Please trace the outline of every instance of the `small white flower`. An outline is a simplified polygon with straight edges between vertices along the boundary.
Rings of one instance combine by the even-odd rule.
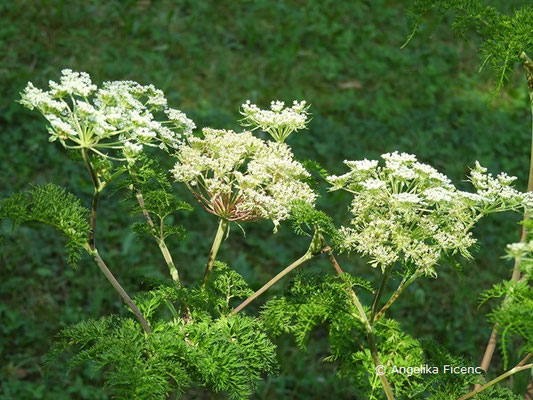
[[[392,175],[396,177],[400,178],[404,180],[412,180],[417,179],[419,175],[412,169],[404,165],[398,165],[397,167],[393,168],[392,169]]]
[[[421,198],[417,195],[412,193],[399,193],[397,194],[393,194],[392,197],[393,200],[402,203],[406,203],[417,204],[421,202]]]
[[[365,189],[370,190],[382,190],[386,188],[386,183],[378,179],[372,178],[362,182],[361,184]]]
[[[390,163],[396,163],[400,164],[407,163],[413,163],[417,161],[416,156],[411,154],[405,153],[399,153],[395,151],[391,153],[386,153],[381,155],[381,158]]]
[[[418,162],[414,155],[395,152],[381,155],[386,164],[380,167],[375,160],[344,161],[351,171],[339,176],[328,176],[327,181],[332,185],[331,190],[345,189],[354,195],[350,210],[353,216],[350,228],[342,227],[340,231],[342,239],[340,247],[347,251],[357,251],[369,257],[371,265],[385,267],[400,260],[414,264],[427,275],[436,276],[435,267],[444,253],[459,253],[469,258],[469,249],[476,241],[470,231],[479,217],[488,213],[523,208],[533,208],[533,193],[520,193],[510,186],[514,179],[503,173],[494,178],[477,162],[470,178],[478,192],[473,193],[458,191],[448,178],[430,166]]]
[[[233,221],[241,221],[263,219],[271,219],[275,226],[288,217],[294,202],[314,203],[317,196],[303,179],[310,175],[302,165],[295,160],[289,147],[283,143],[264,141],[255,137],[249,132],[237,133],[233,131],[205,129],[203,131],[203,138],[189,137],[186,143],[179,147],[177,154],[179,160],[171,171],[176,181],[184,182],[203,205],[206,210],[222,218]]]
[[[361,171],[367,171],[374,170],[378,165],[378,161],[374,160],[370,161],[371,160],[363,159],[365,160],[360,160],[354,161],[344,160],[344,163],[353,170]]]
[[[165,111],[170,121],[171,121],[175,124],[177,128],[182,129],[184,134],[191,134],[194,129],[196,129],[196,126],[194,122],[186,116],[186,114],[179,110],[169,108],[169,109]]]
[[[59,84],[53,81],[49,81],[50,91],[50,95],[53,97],[63,97],[66,95],[75,95],[83,97],[87,97],[93,93],[96,89],[96,85],[92,84],[90,77],[86,72],[74,72],[69,69],[63,69]]]
[[[189,135],[196,126],[182,111],[168,108],[166,99],[163,92],[152,85],[143,85],[130,81],[105,82],[99,90],[93,83],[88,74],[64,69],[58,83],[50,81],[50,90],[46,91],[36,88],[30,81],[21,95],[21,103],[28,108],[40,111],[50,122],[50,140],[60,139],[65,148],[73,144],[69,140],[78,146],[94,152],[102,157],[112,157],[117,159],[116,154],[106,154],[106,150],[124,157],[118,160],[131,161],[131,157],[141,151],[144,145],[155,147],[165,150],[176,149],[183,143],[184,135]],[[170,121],[161,121],[157,119],[164,111],[172,124],[164,125]]]
[[[126,141],[124,144],[124,147],[125,151],[129,152],[130,154],[135,155],[139,154],[142,150],[142,146],[141,144],[137,144]]]
[[[257,105],[253,104],[248,99],[241,107],[241,113],[244,117],[242,121],[242,125],[248,127],[252,127],[252,130],[259,129],[269,133],[277,142],[284,142],[291,133],[306,128],[308,120],[307,106],[305,101],[299,102],[295,101],[292,107],[288,107],[284,108],[285,103],[281,101],[271,101],[271,110],[262,110]]]
[[[78,136],[78,132],[73,126],[73,124],[67,122],[55,115],[51,114],[48,114],[44,116],[50,123],[53,129],[57,134],[61,138],[65,138],[69,136]]]
[[[278,113],[282,111],[284,107],[285,103],[282,101],[272,101],[271,104],[271,110]]]
[[[445,188],[441,187],[433,187],[423,191],[423,195],[425,199],[433,202],[451,202],[455,195],[455,193]]]

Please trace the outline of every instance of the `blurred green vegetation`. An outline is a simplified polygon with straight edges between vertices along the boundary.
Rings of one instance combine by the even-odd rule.
[[[494,172],[504,171],[519,177],[518,185],[525,188],[530,140],[530,120],[526,87],[519,69],[501,93],[491,101],[491,71],[477,73],[476,39],[466,43],[454,39],[445,21],[426,19],[422,31],[404,50],[399,50],[409,33],[406,15],[407,0],[357,0],[309,2],[299,0],[257,1],[112,0],[108,1],[19,0],[0,2],[0,198],[33,183],[55,181],[88,201],[92,188],[82,164],[72,162],[60,146],[48,143],[43,119],[14,102],[29,79],[40,88],[66,68],[88,72],[98,84],[105,80],[130,79],[164,89],[171,105],[186,112],[201,127],[238,128],[238,107],[246,98],[265,106],[272,100],[305,99],[312,104],[313,119],[308,130],[293,135],[289,140],[298,157],[317,160],[332,173],[343,172],[343,159],[374,158],[385,152],[396,150],[414,153],[462,185],[469,166],[477,160]],[[107,399],[99,376],[91,377],[88,370],[78,369],[66,376],[63,364],[43,371],[40,357],[46,352],[59,328],[87,318],[121,311],[121,301],[88,258],[77,271],[66,267],[62,241],[52,229],[24,227],[8,237],[0,255],[0,399]],[[445,264],[439,270],[439,279],[424,279],[411,286],[391,314],[415,337],[431,336],[452,350],[478,362],[491,329],[477,306],[478,294],[509,275],[511,266],[500,258],[506,243],[518,240],[517,218],[507,215],[490,218],[476,230],[480,245],[476,261],[464,263],[461,275]],[[278,339],[281,375],[263,382],[255,398],[312,399],[330,398],[351,399],[349,384],[334,377],[331,366],[320,363],[328,351],[321,332],[315,333],[307,354],[300,353],[288,336]],[[110,197],[102,200],[98,240],[109,265],[130,292],[141,290],[146,277],[166,276],[166,268],[154,243],[134,237],[127,228],[132,222],[118,198]],[[236,227],[218,256],[239,272],[256,288],[306,250],[306,238],[294,238],[287,226],[274,236],[269,223],[245,224],[246,238]],[[216,227],[214,219],[198,207],[181,221],[189,231],[186,241],[169,244],[188,283],[200,277]],[[335,218],[337,224],[344,223],[349,198],[341,193],[324,194],[318,204]],[[342,261],[347,270],[368,278],[376,273],[355,256]],[[503,12],[522,2],[490,1]],[[175,188],[182,200],[195,201],[181,188]],[[523,387],[526,377],[515,377],[514,387]],[[325,268],[327,264],[320,261],[310,268]],[[0,232],[6,233],[10,227],[0,225]],[[193,398],[207,397],[200,390]]]

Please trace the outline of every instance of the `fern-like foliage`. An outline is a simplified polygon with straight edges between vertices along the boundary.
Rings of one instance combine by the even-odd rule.
[[[232,299],[244,299],[250,296],[254,293],[248,286],[248,285],[242,276],[222,262],[215,261],[214,265],[214,269],[212,273],[208,284],[206,288],[209,300],[213,305],[215,311],[221,315],[228,314],[232,309],[230,303]]]
[[[497,92],[502,87],[516,63],[520,61],[521,52],[529,53],[533,52],[533,36],[531,32],[533,24],[533,9],[532,5],[526,5],[514,11],[510,16],[499,12],[493,7],[484,4],[482,0],[413,0],[409,13],[412,24],[413,32],[410,37],[412,37],[421,24],[423,16],[432,9],[442,14],[453,14],[452,27],[460,36],[466,37],[467,32],[473,30],[479,34],[483,41],[481,45],[481,53],[484,60],[482,66],[487,64],[491,65],[497,75],[495,88]]]
[[[356,287],[373,290],[372,286],[367,282],[346,274],[341,277],[329,275],[304,275],[300,274],[290,284],[284,296],[274,298],[263,307],[261,317],[269,331],[274,335],[288,333],[293,334],[300,349],[305,349],[310,332],[320,326],[327,328],[331,354],[324,361],[335,362],[338,375],[347,378],[353,385],[357,398],[378,399],[382,396],[381,386],[376,374],[374,365],[367,341],[365,328],[357,310],[352,302],[348,291]],[[374,327],[380,353],[381,361],[385,366],[407,367],[421,365],[423,361],[423,353],[420,344],[406,333],[402,332],[398,323],[389,319],[382,318]],[[413,398],[424,389],[420,376],[409,376],[400,373],[388,375],[398,398]]]
[[[438,366],[441,371],[439,374],[428,374],[424,376],[424,381],[423,385],[424,392],[431,393],[428,399],[435,400],[454,400],[469,392],[474,384],[479,383],[482,379],[482,375],[472,374],[446,374],[441,372],[444,365],[461,366],[476,366],[476,362],[461,356],[454,355],[441,345],[432,339],[423,339],[420,342],[424,352],[425,362],[431,366]]]
[[[90,232],[89,222],[89,210],[85,208],[77,197],[57,185],[49,183],[50,184],[32,186],[29,190],[16,193],[0,201],[0,222],[4,219],[10,219],[16,227],[31,221],[39,222],[53,226],[63,233],[67,239],[66,247],[68,264],[74,266],[79,260],[83,250],[87,245]]]
[[[79,351],[69,362],[71,368],[88,361],[96,371],[105,367],[106,384],[117,399],[166,399],[169,394],[176,393],[180,399],[194,381],[215,392],[226,392],[230,399],[246,399],[252,394],[262,373],[274,372],[276,363],[274,347],[263,331],[261,324],[257,319],[242,315],[214,319],[192,320],[185,322],[181,319],[169,321],[151,321],[153,333],[145,336],[134,319],[115,316],[81,322],[65,329],[58,335],[58,340],[48,358],[49,363],[59,354],[71,348]]]
[[[185,229],[181,225],[173,224],[171,216],[178,211],[187,212],[192,211],[192,206],[186,202],[177,200],[168,177],[168,172],[163,169],[155,159],[142,154],[134,165],[129,167],[129,176],[116,183],[117,188],[123,190],[125,200],[130,201],[132,214],[136,216],[147,212],[155,225],[151,227],[144,217],[142,222],[134,223],[132,228],[139,235],[147,235],[152,236],[159,240],[164,240],[172,235],[182,239],[185,235]],[[141,194],[144,210],[140,206],[138,198]]]
[[[328,171],[319,163],[315,160],[307,159],[301,161],[302,164],[307,171],[312,175],[315,173],[320,177],[324,179],[328,177],[330,175]]]
[[[502,298],[507,296],[507,300],[496,306],[487,316],[489,321],[500,326],[500,347],[502,352],[505,369],[509,364],[509,357],[508,344],[512,337],[519,337],[523,343],[521,351],[526,354],[533,352],[533,288],[528,280],[526,274],[526,278],[518,282],[506,281],[497,284],[483,293],[481,299],[482,303],[492,298]]]
[[[193,384],[198,384],[216,393],[223,392],[231,399],[246,399],[253,393],[262,375],[276,372],[277,366],[274,346],[265,333],[263,323],[258,319],[241,314],[229,315],[229,302],[231,298],[248,296],[251,292],[239,275],[222,263],[217,263],[210,285],[206,288],[186,288],[175,285],[161,286],[136,296],[135,301],[151,325],[153,332],[149,336],[140,330],[136,321],[127,317],[111,316],[79,323],[64,329],[47,358],[48,363],[52,363],[60,354],[70,349],[78,352],[68,361],[71,369],[88,361],[95,370],[103,369],[107,386],[117,399],[165,399],[174,392],[180,399]]]
[[[477,395],[476,395],[475,399],[478,400],[523,400],[523,396],[515,394],[510,389],[500,385],[493,385],[484,391]]]
[[[352,282],[347,279],[341,279],[336,276],[319,274],[303,274],[299,273],[290,283],[284,295],[273,298],[263,306],[261,317],[271,333],[276,336],[282,333],[290,333],[294,335],[299,348],[305,350],[307,337],[312,330],[323,323],[342,324],[349,321],[350,327],[364,337],[364,327],[361,321],[356,317],[357,311],[351,302],[346,292],[350,287]],[[358,280],[361,286],[367,288],[371,287],[369,283],[362,280]]]
[[[323,212],[318,210],[306,203],[298,202],[292,207],[290,219],[292,228],[295,233],[299,235],[304,235],[311,236],[315,231],[319,231],[322,234],[329,237],[335,244],[339,238],[338,231],[331,218]]]
[[[323,360],[335,364],[338,375],[348,380],[353,386],[355,398],[374,399],[381,399],[383,395],[381,385],[375,372],[375,365],[370,351],[364,326],[357,310],[350,299],[349,290],[359,287],[365,290],[374,291],[370,284],[348,274],[342,276],[299,274],[291,282],[283,296],[274,298],[263,307],[261,317],[269,332],[275,336],[285,333],[293,335],[299,348],[305,350],[310,334],[314,329],[321,327],[327,329],[329,342],[330,354]],[[474,374],[459,374],[443,373],[442,367],[446,365],[457,366],[476,366],[475,362],[460,356],[455,356],[434,341],[426,340],[416,340],[402,330],[399,322],[382,317],[373,327],[381,362],[388,370],[387,376],[398,399],[454,400],[469,392],[474,384],[482,380],[482,375]],[[495,385],[476,398],[482,399],[516,399],[515,395],[507,389]],[[419,373],[415,371],[411,374],[400,370],[426,365],[430,367],[438,367],[439,373]],[[393,372],[394,366],[397,372]]]

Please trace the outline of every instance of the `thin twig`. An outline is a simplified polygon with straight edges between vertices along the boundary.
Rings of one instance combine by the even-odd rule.
[[[409,285],[417,279],[422,273],[421,271],[417,271],[407,279],[403,279],[400,283],[398,287],[387,302],[373,318],[373,322],[378,321],[384,314]]]
[[[82,149],[82,157],[87,168],[89,172],[94,188],[92,201],[91,205],[90,226],[90,230],[89,245],[92,250],[94,250],[96,246],[95,238],[96,232],[96,217],[98,209],[99,201],[99,194],[101,190],[101,184],[97,174],[94,170],[89,159],[86,149]]]
[[[153,233],[155,239],[166,263],[172,278],[175,282],[180,282],[179,274],[178,270],[168,249],[165,242],[163,231],[163,221],[161,220],[160,232],[158,232],[152,219],[145,205],[144,199],[141,191],[136,189],[136,197],[139,205],[145,218]]]
[[[173,281],[179,283],[180,281],[178,270],[170,253],[167,246],[166,246],[163,229],[163,220],[161,217],[161,225],[158,231],[146,207],[143,195],[141,191],[137,186],[137,179],[135,171],[130,165],[128,169],[134,185],[133,189],[135,193],[137,201],[141,209],[143,215],[152,231],[152,234],[157,243],[160,250],[166,263]]]
[[[530,353],[512,369],[502,374],[490,381],[484,385],[479,387],[467,394],[459,398],[458,400],[466,400],[485,390],[485,389],[514,374],[521,371],[533,368],[533,363],[528,364],[524,364],[531,358],[532,354]]]
[[[382,281],[378,290],[376,293],[371,309],[370,320],[373,323],[376,312],[379,305],[380,300],[383,294],[389,279],[391,273],[393,268],[393,264],[391,264],[386,267],[384,272],[383,275]]]
[[[319,231],[316,230],[309,247],[305,254],[292,263],[275,276],[252,295],[244,301],[232,311],[233,315],[239,312],[266,291],[272,286],[293,270],[312,258],[317,254],[326,250],[321,248],[321,246],[323,239]]]

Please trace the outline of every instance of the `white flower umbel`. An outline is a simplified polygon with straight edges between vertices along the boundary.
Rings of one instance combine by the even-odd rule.
[[[303,179],[310,175],[300,163],[294,160],[290,147],[283,143],[265,141],[255,137],[249,132],[238,133],[231,131],[205,128],[203,132],[203,138],[191,137],[178,150],[177,155],[178,161],[172,171],[176,181],[184,182],[207,210],[227,221],[242,221],[262,219],[271,219],[276,227],[279,222],[288,218],[292,205],[298,201],[313,204],[317,196]]]
[[[177,149],[186,136],[190,135],[195,125],[183,112],[169,108],[163,92],[152,85],[144,86],[132,81],[105,82],[99,90],[92,82],[88,74],[64,69],[58,83],[50,80],[48,92],[41,90],[29,82],[21,96],[21,104],[31,109],[35,108],[43,114],[50,124],[49,131],[51,141],[59,140],[64,147],[71,149],[79,149],[92,152],[106,158],[132,161],[142,150],[143,146],[156,146],[166,150]]]
[[[533,274],[533,240],[527,242],[523,242],[508,244],[506,250],[506,258],[510,258],[515,260],[518,264],[524,275],[531,277]]]
[[[385,165],[380,166],[378,160],[344,161],[351,170],[343,175],[327,177],[332,190],[342,189],[354,194],[351,209],[353,217],[350,227],[341,227],[342,247],[346,250],[359,252],[368,256],[373,266],[380,266],[384,269],[396,262],[414,265],[428,275],[436,275],[435,267],[444,254],[458,253],[469,258],[469,248],[476,242],[471,233],[472,227],[482,216],[492,212],[530,208],[533,204],[531,194],[519,192],[511,186],[514,178],[501,173],[496,179],[477,163],[471,174],[470,179],[477,191],[473,193],[458,191],[447,177],[428,165],[418,162],[414,155],[395,152],[381,155]]]
[[[271,110],[263,110],[248,100],[241,108],[241,113],[244,117],[240,123],[246,127],[251,127],[251,130],[260,129],[268,133],[278,142],[284,142],[291,133],[305,128],[309,120],[307,111],[308,107],[305,101],[294,101],[292,107],[285,107],[284,102],[278,101],[271,101]]]

